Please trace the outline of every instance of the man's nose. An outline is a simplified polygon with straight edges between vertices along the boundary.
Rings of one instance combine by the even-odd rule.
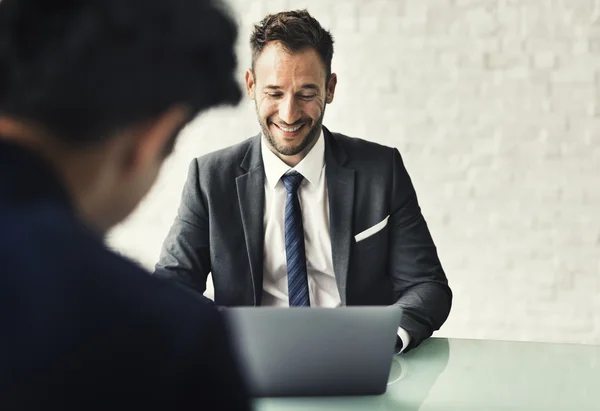
[[[298,121],[301,117],[301,111],[295,101],[294,97],[289,97],[281,101],[279,108],[279,115],[280,119],[289,125],[291,125]]]

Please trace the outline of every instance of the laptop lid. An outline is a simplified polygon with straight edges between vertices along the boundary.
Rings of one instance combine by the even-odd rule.
[[[371,395],[385,393],[392,361],[401,311],[399,307],[371,307],[311,308],[238,307],[225,310],[233,336],[234,344],[251,393],[255,397],[315,396]]]

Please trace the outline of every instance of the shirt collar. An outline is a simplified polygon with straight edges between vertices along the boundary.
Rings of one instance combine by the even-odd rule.
[[[296,167],[292,168],[286,164],[269,149],[263,135],[261,139],[261,150],[265,173],[268,183],[271,188],[275,187],[282,176],[292,170],[302,174],[309,184],[314,185],[318,184],[322,176],[324,165],[325,146],[322,128],[320,134],[315,144],[312,148]]]

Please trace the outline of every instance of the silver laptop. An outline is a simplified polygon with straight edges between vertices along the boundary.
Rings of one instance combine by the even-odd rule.
[[[393,358],[397,331],[401,314],[400,307],[386,307],[295,308],[250,307],[225,309],[235,345],[251,394],[255,397],[376,395],[385,392]]]

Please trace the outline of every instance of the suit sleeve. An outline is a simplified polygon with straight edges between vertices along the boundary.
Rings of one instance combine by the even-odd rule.
[[[205,303],[212,303],[212,301],[202,295],[206,289],[206,280],[211,268],[209,250],[209,222],[207,208],[200,189],[199,170],[197,160],[193,160],[190,165],[186,182],[183,191],[177,215],[163,244],[159,260],[155,267],[154,276],[173,281]]]
[[[390,267],[396,304],[402,307],[404,311],[400,326],[410,334],[410,343],[406,350],[414,348],[440,328],[449,315],[452,301],[452,293],[437,253],[437,250],[421,211],[413,185],[397,149],[393,149],[393,174],[390,223]]]

